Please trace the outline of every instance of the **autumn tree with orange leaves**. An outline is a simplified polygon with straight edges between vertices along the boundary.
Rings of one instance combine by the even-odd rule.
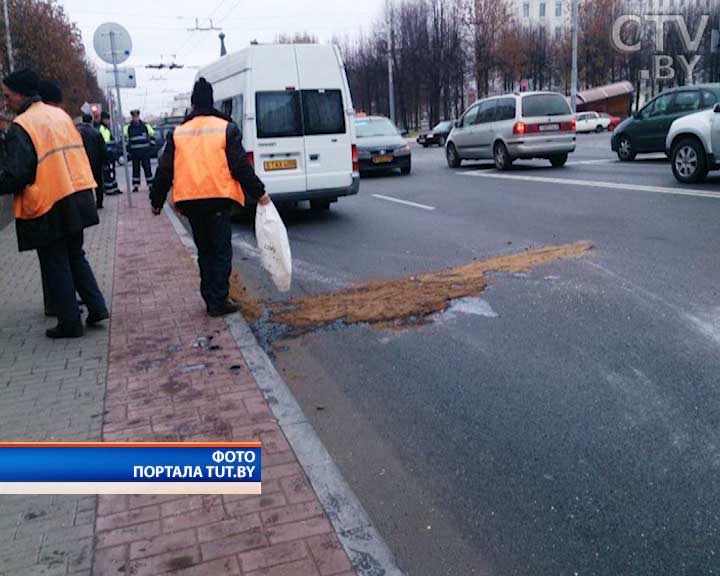
[[[88,63],[80,32],[74,23],[70,22],[62,7],[52,0],[9,0],[9,12],[13,46],[14,69],[31,68],[42,77],[57,81],[63,90],[65,102],[63,107],[73,116],[79,114],[81,105],[86,101],[104,102],[104,96],[99,88],[95,72]],[[9,72],[9,67],[5,35],[5,23],[3,19],[0,23],[0,58],[3,74]]]

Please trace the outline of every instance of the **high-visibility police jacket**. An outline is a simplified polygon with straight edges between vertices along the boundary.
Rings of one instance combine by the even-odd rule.
[[[228,121],[214,116],[198,116],[176,129],[173,135],[174,149],[173,203],[184,202],[190,200],[201,200],[218,198],[232,200],[242,205],[245,205],[245,197],[240,184],[232,175],[226,154]]]
[[[128,142],[128,151],[135,157],[141,157],[150,153],[153,139],[155,135],[154,129],[150,126],[141,121],[136,123],[131,123],[125,126],[124,132]]]
[[[14,211],[16,222],[19,250],[28,250],[48,245],[64,237],[81,232],[84,228],[97,224],[98,220],[92,190],[96,185],[81,137],[69,116],[61,109],[43,104],[37,97],[28,101],[8,131],[6,146],[6,161],[0,170],[0,193],[14,195]]]
[[[106,144],[110,144],[113,140],[112,132],[105,125],[101,124],[98,128],[98,129],[104,140]]]

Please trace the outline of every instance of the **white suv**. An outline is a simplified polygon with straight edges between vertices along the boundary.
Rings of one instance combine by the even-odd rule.
[[[704,180],[709,170],[715,170],[720,169],[720,104],[716,104],[714,108],[682,117],[675,121],[672,125],[666,139],[666,152],[671,161],[672,170],[677,180],[683,183],[699,182]]]

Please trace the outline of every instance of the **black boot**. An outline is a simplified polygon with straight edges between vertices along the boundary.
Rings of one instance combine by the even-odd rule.
[[[59,325],[54,328],[46,330],[46,337],[53,339],[67,339],[78,338],[82,337],[84,333],[82,325],[71,329],[69,329],[61,325]]]
[[[89,327],[94,327],[99,323],[110,318],[109,310],[105,310],[99,313],[93,312],[89,312],[86,321],[86,325]]]
[[[218,308],[208,308],[208,315],[212,317],[220,317],[235,313],[239,310],[239,307],[231,301],[227,301]]]

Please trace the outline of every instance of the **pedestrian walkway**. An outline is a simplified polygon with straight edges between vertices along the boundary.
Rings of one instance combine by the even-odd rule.
[[[96,441],[101,439],[102,416],[107,374],[109,331],[107,327],[90,330],[84,339],[52,341],[44,336],[45,329],[56,325],[56,320],[45,317],[37,252],[18,253],[14,223],[0,230],[0,358],[0,441]],[[95,513],[95,497],[56,496],[20,497],[0,496],[0,576],[45,576],[90,574]],[[107,201],[105,210],[100,212],[101,224],[86,231],[85,248],[101,289],[109,302],[112,296],[118,205],[116,201]]]
[[[100,497],[0,497],[0,576],[33,575],[136,575],[349,576],[355,572],[302,469],[262,395],[225,321],[207,317],[198,289],[199,279],[194,262],[165,215],[153,217],[145,194],[135,194],[133,209],[127,208],[125,196],[107,198],[101,226],[87,232],[87,249],[99,282],[113,308],[110,328],[90,333],[85,339],[58,343],[46,340],[39,269],[35,253],[17,255],[12,225],[0,232],[0,265],[14,273],[3,275],[0,284],[3,305],[0,315],[0,440],[196,441],[263,441],[263,495],[259,497],[104,496]]]

